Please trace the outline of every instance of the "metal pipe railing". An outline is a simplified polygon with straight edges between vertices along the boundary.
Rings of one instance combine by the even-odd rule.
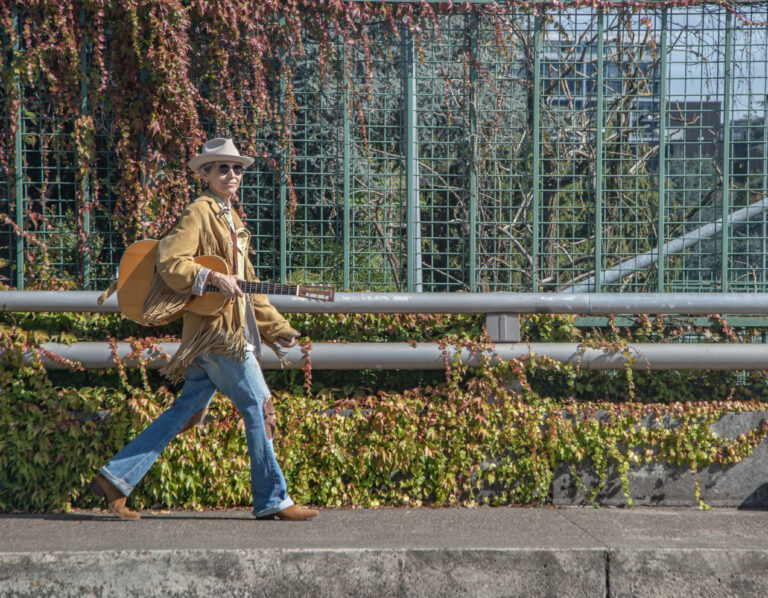
[[[768,314],[768,293],[593,293],[553,294],[497,292],[493,293],[374,293],[341,292],[335,294],[335,300],[330,303],[311,301],[302,298],[270,295],[269,299],[279,311],[286,313],[511,313],[519,314],[550,313],[589,315],[632,314],[678,314],[701,315],[716,313],[762,315]],[[101,305],[97,304],[98,292],[82,291],[0,291],[0,312],[119,312],[115,294]]]
[[[629,313],[698,314],[720,313],[731,314],[768,314],[768,294],[728,293],[691,294],[675,293],[639,294],[591,293],[569,295],[522,293],[338,293],[333,303],[312,302],[294,297],[270,296],[270,301],[283,313],[483,313],[487,315],[503,313],[559,313],[593,315]],[[693,343],[685,344],[632,344],[624,351],[606,351],[586,347],[573,343],[527,343],[508,342],[496,344],[492,354],[493,359],[510,360],[538,355],[569,363],[577,363],[584,369],[708,369],[735,370],[768,369],[768,344]],[[320,369],[443,369],[445,356],[437,343],[420,343],[415,347],[408,343],[315,343],[311,354],[312,368]],[[32,312],[36,311],[119,312],[114,295],[100,306],[96,302],[99,292],[71,291],[0,291],[0,311]],[[78,342],[71,345],[47,343],[41,347],[68,360],[80,362],[86,368],[107,368],[115,366],[110,345],[105,342]],[[296,347],[285,353],[291,368],[301,368],[304,354]],[[282,367],[276,355],[266,350],[261,363],[268,370]],[[457,357],[467,366],[477,366],[480,362],[469,350],[460,350]],[[145,354],[151,368],[158,368],[166,361],[159,354]],[[177,350],[178,343],[160,343],[161,351],[170,357]],[[131,351],[129,343],[118,343],[118,357],[122,362]],[[55,360],[44,358],[43,363],[52,370],[61,367]],[[450,359],[457,356],[457,349],[447,349]],[[128,360],[125,365],[132,368],[136,361]]]
[[[768,344],[663,344],[641,343],[632,344],[622,351],[587,348],[575,343],[511,343],[496,345],[485,354],[494,362],[545,356],[561,362],[578,364],[582,369],[597,370],[622,369],[626,367],[636,370],[745,370],[768,369]],[[310,356],[313,370],[399,369],[408,370],[439,370],[445,367],[443,349],[436,343],[420,343],[414,346],[408,343],[314,343]],[[111,346],[105,342],[81,342],[70,345],[55,343],[45,343],[40,347],[66,359],[79,362],[87,369],[101,369],[115,367]],[[162,353],[145,351],[142,355],[149,368],[156,369],[162,366],[178,348],[178,343],[158,343]],[[463,364],[472,367],[480,366],[480,359],[468,350],[447,347],[445,351],[449,359],[459,358]],[[302,368],[304,355],[298,346],[286,351],[287,369]],[[128,342],[117,342],[117,356],[128,367],[135,367],[137,359],[125,360],[132,350]],[[266,350],[260,362],[265,369],[279,369],[283,367],[275,354]],[[59,369],[66,367],[44,356],[42,361],[46,368]],[[33,356],[26,354],[25,361],[30,364]]]

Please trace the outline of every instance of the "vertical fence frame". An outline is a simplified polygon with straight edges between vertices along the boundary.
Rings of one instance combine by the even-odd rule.
[[[343,142],[343,172],[342,176],[343,194],[343,228],[342,233],[343,253],[342,257],[343,263],[342,281],[344,290],[349,290],[351,286],[350,273],[351,237],[350,233],[351,227],[351,177],[350,173],[351,161],[350,127],[349,116],[350,106],[348,73],[348,57],[346,43],[343,47],[343,69],[342,80],[344,101],[343,106]]]
[[[22,133],[23,121],[22,117],[23,101],[23,91],[19,75],[15,73],[14,78],[15,87],[20,99],[19,106],[15,115],[16,123],[16,132],[14,142],[14,181],[15,203],[15,215],[16,225],[20,231],[24,231],[24,200],[23,177],[22,146]],[[23,290],[25,285],[24,276],[24,263],[25,259],[24,250],[24,237],[20,233],[16,240],[15,254],[16,260],[16,285],[18,290]],[[19,44],[20,25],[17,8],[13,5],[12,12],[13,26],[16,32],[16,37],[13,47],[14,61],[21,50]]]
[[[285,284],[287,280],[288,261],[287,252],[287,232],[288,170],[289,165],[288,163],[287,148],[280,146],[279,161],[279,192],[278,196],[279,202],[279,274],[280,282]],[[279,79],[279,98],[281,126],[284,126],[285,122],[284,112],[286,92],[286,87],[282,65],[282,56],[279,64],[281,65]]]
[[[411,34],[406,26],[401,26],[402,33],[404,93],[404,148],[406,180],[405,198],[406,202],[406,281],[408,292],[422,292],[421,270],[419,178],[418,171],[418,131],[416,97],[417,64],[414,51],[414,42]]]
[[[477,50],[477,40],[479,20],[475,11],[471,16],[470,36],[470,56],[471,63],[470,68],[469,129],[470,151],[469,178],[469,195],[470,203],[469,226],[469,276],[468,285],[470,291],[475,292],[478,288],[476,276],[477,223],[478,200],[477,179],[477,127],[476,98],[477,74],[476,70]]]
[[[763,164],[762,187],[762,199],[768,199],[768,91],[767,89],[764,97],[763,116]],[[768,267],[768,213],[763,212],[762,218],[761,237],[761,283],[765,286]]]
[[[596,92],[597,90],[595,125],[595,187],[594,192],[595,196],[594,207],[595,234],[593,260],[594,264],[594,292],[601,292],[601,273],[603,266],[602,246],[603,242],[603,173],[604,151],[603,145],[604,131],[604,15],[603,9],[598,9],[597,58],[597,77]]]
[[[661,11],[660,70],[659,106],[659,126],[658,137],[659,141],[658,158],[659,162],[658,179],[658,200],[657,204],[658,216],[658,231],[657,292],[663,292],[665,288],[665,251],[664,247],[666,240],[666,186],[667,154],[667,105],[668,49],[667,42],[668,10],[665,6]]]
[[[722,172],[722,218],[724,224],[722,228],[721,265],[721,289],[726,293],[729,287],[730,269],[729,270],[730,227],[727,223],[730,210],[731,180],[731,106],[732,84],[732,60],[733,28],[731,11],[725,10],[725,46],[723,96],[723,149]]]
[[[91,224],[91,198],[90,181],[88,177],[83,177],[81,181],[83,197],[83,223],[85,244],[82,254],[82,262],[83,284],[86,289],[91,289],[91,257],[90,246]],[[88,112],[88,93],[87,78],[88,76],[87,67],[88,46],[84,36],[82,44],[81,55],[80,73],[81,77],[80,85],[81,103],[81,113],[84,117]],[[80,13],[80,26],[84,28],[86,24],[85,17],[85,10],[81,8]]]
[[[534,89],[532,124],[532,188],[531,208],[532,218],[532,239],[531,254],[533,266],[531,275],[533,292],[539,292],[539,265],[540,237],[541,165],[541,117],[540,113],[541,93],[541,62],[542,44],[541,37],[542,21],[541,16],[537,14],[534,18],[534,79],[533,83]]]

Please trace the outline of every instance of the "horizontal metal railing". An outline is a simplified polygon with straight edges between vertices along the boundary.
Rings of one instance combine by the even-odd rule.
[[[526,313],[563,313],[579,315],[634,314],[768,314],[768,294],[724,293],[696,294],[669,293],[645,294],[589,293],[571,295],[519,293],[337,293],[334,303],[313,302],[294,297],[270,296],[270,300],[280,311],[288,313],[482,313],[488,317]],[[768,345],[721,343],[633,343],[620,352],[585,347],[575,343],[535,343],[497,342],[485,354],[492,361],[545,356],[562,362],[575,363],[586,369],[709,369],[732,370],[768,369]],[[454,347],[441,348],[437,343],[324,343],[314,343],[310,358],[314,369],[442,369],[446,359],[458,359],[469,367],[480,365],[480,356],[466,349]],[[99,293],[78,291],[0,291],[0,312],[119,312],[115,295],[98,306]],[[115,367],[113,348],[107,342],[76,342],[72,344],[44,343],[41,348],[88,368]],[[287,367],[270,351],[265,351],[261,364],[267,369],[302,367],[305,355],[298,346],[286,351]],[[179,343],[159,343],[160,353],[145,351],[140,355],[150,368],[159,368],[177,349]],[[128,367],[136,366],[136,358],[127,359],[132,350],[129,343],[121,342],[117,344],[117,357]],[[52,369],[65,367],[43,355],[43,365]]]
[[[693,294],[671,293],[640,294],[586,293],[572,295],[524,293],[337,293],[333,303],[313,302],[294,297],[270,296],[270,300],[280,311],[290,313],[482,313],[489,317],[501,314],[534,313],[561,313],[591,315],[627,313],[702,314],[716,313],[768,315],[768,294],[726,293]],[[743,370],[768,368],[768,345],[756,344],[693,343],[689,344],[632,344],[624,351],[606,351],[586,347],[573,343],[496,343],[487,356],[491,361],[546,356],[559,361],[578,364],[584,369],[702,369]],[[437,343],[339,343],[315,343],[311,352],[312,368],[320,369],[442,369],[446,359],[457,359],[471,367],[480,364],[479,357],[468,350],[450,347],[443,350]],[[84,291],[0,291],[0,312],[119,312],[115,295],[100,305],[96,302],[100,293]],[[107,342],[77,342],[72,344],[44,343],[41,348],[69,360],[79,362],[86,368],[107,368],[116,366],[112,348]],[[143,352],[141,356],[150,368],[158,368],[178,349],[178,343],[159,343],[161,353]],[[301,348],[295,347],[285,353],[288,368],[300,368],[305,361]],[[136,359],[126,359],[132,351],[129,343],[121,342],[117,344],[117,357],[128,367],[136,366]],[[267,369],[285,367],[271,351],[265,351],[261,364]],[[44,366],[52,369],[64,367],[55,360],[43,357]]]
[[[578,364],[582,369],[599,370],[611,370],[628,368],[638,370],[745,370],[768,369],[768,344],[662,344],[640,343],[629,345],[624,351],[607,351],[585,347],[576,343],[500,343],[484,353],[490,363],[539,356],[545,356],[561,362]],[[481,357],[464,348],[448,347],[442,348],[436,343],[419,343],[414,346],[409,343],[325,343],[313,343],[310,355],[312,368],[318,370],[392,369],[413,370],[437,370],[445,368],[445,359],[452,361],[458,358],[467,367],[476,367],[481,364]],[[45,343],[43,348],[69,360],[80,362],[85,369],[101,369],[115,367],[111,346],[105,342],[81,342],[70,345],[55,343]],[[286,366],[282,365],[276,355],[270,351],[265,351],[260,361],[264,369],[300,369],[304,364],[304,352],[297,346],[285,352]],[[141,355],[150,369],[160,368],[178,347],[178,343],[159,343],[160,352],[144,351]],[[130,343],[120,342],[117,347],[117,356],[128,367],[136,366],[137,359],[126,359],[131,352]],[[66,367],[47,357],[42,357],[43,364],[49,369],[60,369]],[[32,358],[29,354],[26,362],[31,362]]]
[[[280,311],[286,313],[493,313],[553,313],[587,315],[632,314],[679,314],[700,315],[717,313],[730,314],[768,315],[768,293],[587,293],[559,294],[494,292],[490,293],[374,293],[342,292],[336,294],[333,302],[317,302],[295,297],[270,295],[269,300]],[[101,305],[97,304],[98,292],[80,291],[0,291],[0,311],[11,312],[119,312],[116,296],[112,296]]]

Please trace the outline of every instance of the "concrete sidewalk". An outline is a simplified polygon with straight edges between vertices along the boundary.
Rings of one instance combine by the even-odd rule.
[[[256,521],[247,510],[192,512],[144,512],[141,522],[124,522],[102,513],[31,515],[0,515],[0,597],[169,596],[310,596],[314,598],[345,596],[469,596],[634,597],[655,596],[768,597],[768,511],[713,510],[654,508],[514,508],[426,509],[328,509],[307,523]]]

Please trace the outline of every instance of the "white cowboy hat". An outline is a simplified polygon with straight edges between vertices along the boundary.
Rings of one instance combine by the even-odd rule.
[[[214,138],[205,143],[200,153],[188,162],[188,166],[197,173],[202,166],[208,163],[220,161],[233,162],[238,162],[245,168],[251,165],[255,159],[251,157],[241,156],[238,150],[231,139],[225,138]]]

